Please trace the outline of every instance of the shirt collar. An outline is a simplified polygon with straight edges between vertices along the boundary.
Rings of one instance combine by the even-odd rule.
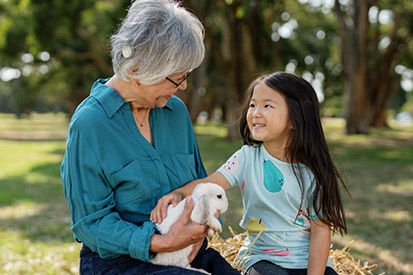
[[[107,79],[98,79],[93,85],[91,91],[91,95],[98,100],[108,117],[112,117],[117,111],[127,104],[121,96],[114,89],[104,84],[110,79]],[[165,106],[166,109],[173,110],[173,105],[170,99]]]

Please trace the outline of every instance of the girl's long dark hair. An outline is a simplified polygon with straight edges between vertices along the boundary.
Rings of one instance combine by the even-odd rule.
[[[287,157],[298,180],[302,191],[302,201],[304,196],[304,190],[300,179],[302,178],[300,173],[294,164],[301,163],[305,164],[312,172],[315,178],[316,186],[312,204],[319,219],[332,227],[333,232],[338,231],[340,234],[347,233],[347,228],[343,205],[340,193],[340,182],[348,194],[350,194],[346,186],[344,181],[333,162],[329,152],[321,122],[319,110],[319,104],[316,93],[310,83],[302,78],[290,73],[282,72],[277,72],[270,75],[265,75],[260,77],[253,81],[247,91],[246,97],[242,108],[239,126],[240,128],[240,133],[245,144],[252,145],[257,145],[263,142],[254,140],[248,127],[246,117],[255,86],[262,81],[269,87],[284,95],[289,109],[289,116],[293,129],[290,133],[289,139],[287,145]]]

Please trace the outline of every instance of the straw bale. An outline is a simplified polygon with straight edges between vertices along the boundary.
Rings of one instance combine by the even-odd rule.
[[[351,242],[341,249],[330,249],[330,255],[334,264],[334,268],[339,275],[372,275],[372,272],[377,265],[375,264],[369,264],[366,262],[361,265],[360,260],[356,260],[352,255],[349,249],[349,247],[352,242]],[[219,234],[215,234],[209,241],[209,247],[211,247],[218,251],[234,268],[241,270],[239,264],[236,260],[237,254],[239,249],[243,244],[244,240],[246,236],[245,233],[235,234],[230,226],[229,229],[233,236],[229,238],[225,239],[221,238]]]

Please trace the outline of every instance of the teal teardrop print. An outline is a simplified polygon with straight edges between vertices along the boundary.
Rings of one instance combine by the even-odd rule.
[[[264,185],[267,190],[274,193],[281,191],[282,188],[284,184],[284,177],[281,171],[269,160],[264,160],[263,164],[264,180]]]

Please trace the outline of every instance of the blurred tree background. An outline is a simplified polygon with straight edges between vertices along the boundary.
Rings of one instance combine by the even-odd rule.
[[[178,94],[187,104],[194,122],[201,113],[209,119],[220,119],[228,125],[230,138],[239,138],[236,129],[240,102],[249,83],[260,74],[281,70],[296,73],[311,82],[319,95],[323,115],[345,117],[347,134],[368,134],[371,127],[387,126],[388,117],[400,112],[413,112],[413,40],[413,2],[409,0],[205,0],[184,0],[183,5],[199,17],[205,26],[207,54],[205,61],[190,80],[188,90]],[[93,82],[98,78],[110,77],[112,73],[110,59],[109,38],[124,16],[131,0],[76,0],[70,1],[48,0],[2,0],[0,6],[0,112],[14,113],[18,117],[36,112],[65,112],[70,116],[80,101],[86,97]]]

